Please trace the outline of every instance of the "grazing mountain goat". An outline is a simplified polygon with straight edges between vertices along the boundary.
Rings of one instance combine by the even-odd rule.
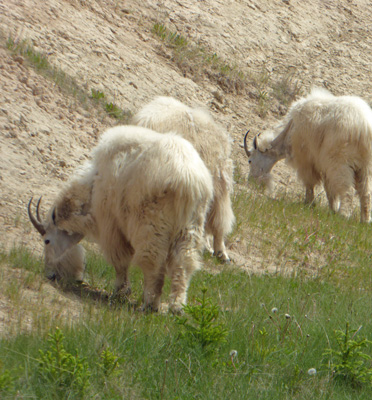
[[[257,135],[253,141],[253,149],[248,151],[245,136],[244,145],[250,164],[250,171],[249,176],[267,184],[270,183],[270,171],[276,162],[285,158],[296,170],[306,189],[306,202],[311,203],[314,199],[314,186],[323,181],[330,208],[334,211],[338,210],[338,199],[342,208],[342,202],[349,189],[354,186],[360,198],[361,216],[361,222],[370,222],[372,155],[372,111],[368,104],[358,97],[348,96],[337,97],[325,90],[315,88],[308,96],[297,101],[291,106],[285,119],[274,131],[278,134],[274,137],[267,137],[265,133]]]
[[[213,184],[209,171],[191,144],[176,134],[163,135],[142,127],[124,126],[112,128],[104,133],[92,154],[92,160],[83,165],[60,193],[51,209],[45,222],[34,218],[29,208],[31,222],[43,237],[48,261],[63,262],[69,251],[75,251],[76,245],[84,236],[98,243],[108,261],[116,268],[116,291],[129,292],[128,271],[129,264],[140,267],[144,275],[144,307],[158,310],[165,274],[169,274],[171,281],[170,310],[178,312],[186,301],[186,292],[192,272],[199,267],[199,251],[203,244],[205,220],[208,208],[213,197]]]
[[[143,107],[133,118],[133,123],[162,133],[172,131],[176,132],[191,142],[208,168],[213,178],[214,196],[212,204],[208,214],[205,228],[206,234],[213,236],[213,250],[215,255],[225,262],[229,262],[229,257],[226,250],[224,241],[227,234],[231,232],[235,219],[232,208],[230,196],[233,186],[233,163],[230,157],[231,145],[228,133],[220,126],[216,124],[210,114],[205,110],[197,108],[190,108],[172,97],[158,97]]]
[[[53,246],[45,246],[50,243],[50,239],[46,238],[44,239],[45,245],[44,251],[45,263],[45,272],[47,277],[52,280],[57,279],[57,280],[62,279],[66,281],[70,280],[75,281],[83,281],[85,268],[85,249],[79,244],[73,246],[66,251],[63,256],[58,259],[54,256]],[[32,201],[32,197],[28,204],[28,214],[32,223],[39,233],[44,237],[48,231],[49,235],[53,232],[52,236],[56,236],[58,228],[53,224],[47,226],[41,219],[39,213],[39,209],[41,198],[39,200],[36,207],[37,213],[37,221],[33,216],[30,209]]]

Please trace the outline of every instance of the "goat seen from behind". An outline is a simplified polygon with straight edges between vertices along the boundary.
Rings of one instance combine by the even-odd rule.
[[[200,267],[199,252],[203,244],[205,218],[213,193],[212,179],[208,170],[191,144],[175,134],[162,135],[142,127],[127,126],[112,128],[103,134],[89,161],[78,170],[57,197],[45,221],[41,221],[37,207],[37,218],[33,217],[29,207],[29,215],[32,223],[45,240],[46,268],[49,274],[55,265],[65,266],[65,258],[71,252],[80,252],[75,248],[84,236],[99,244],[107,260],[116,270],[115,292],[129,293],[128,268],[130,264],[141,268],[144,275],[144,307],[154,310],[159,308],[165,274],[169,275],[171,281],[170,310],[178,312],[186,302],[187,288],[193,271]]]

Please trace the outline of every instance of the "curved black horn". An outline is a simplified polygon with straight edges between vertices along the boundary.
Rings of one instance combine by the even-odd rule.
[[[250,157],[250,152],[247,147],[247,143],[246,142],[248,134],[251,131],[249,130],[248,130],[245,135],[244,140],[244,149],[248,157]]]
[[[258,145],[257,140],[258,135],[256,135],[253,140],[253,145],[255,150],[256,149],[257,150],[258,149]]]
[[[46,232],[44,227],[41,222],[37,221],[33,215],[32,216],[31,207],[31,206],[33,198],[32,196],[28,204],[28,215],[30,220],[36,229],[42,236],[45,235]],[[37,214],[38,218],[40,218],[39,214],[38,209],[41,199],[42,198],[40,198],[37,204]]]
[[[41,202],[42,197],[40,197],[37,203],[36,208],[36,214],[38,222],[42,223],[42,221],[40,217],[39,211],[39,207]]]

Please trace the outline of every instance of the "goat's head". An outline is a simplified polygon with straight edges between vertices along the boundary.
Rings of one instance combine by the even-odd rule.
[[[248,130],[244,138],[244,148],[247,156],[250,169],[248,177],[248,181],[253,181],[261,185],[270,190],[272,189],[272,178],[270,172],[272,168],[276,161],[275,157],[271,153],[271,146],[270,142],[267,137],[263,141],[260,134],[256,135],[253,140],[253,147],[250,149],[248,149],[247,142]]]
[[[44,242],[45,262],[45,272],[47,277],[51,279],[60,278],[77,279],[81,280],[85,265],[84,256],[84,249],[78,243],[84,236],[77,233],[70,233],[65,230],[59,228],[56,221],[57,209],[53,208],[46,219],[42,221],[39,210],[40,206],[41,198],[38,201],[36,207],[36,219],[31,211],[31,207],[33,198],[31,198],[28,204],[28,215],[32,224],[42,237]]]

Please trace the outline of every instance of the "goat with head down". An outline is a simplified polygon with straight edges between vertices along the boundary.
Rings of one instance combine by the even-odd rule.
[[[39,210],[41,198],[38,201],[36,207],[36,215],[37,219],[32,215],[31,207],[33,198],[31,198],[28,204],[28,215],[33,225],[43,238],[44,244],[45,273],[48,278],[52,280],[59,279],[66,281],[83,281],[85,268],[85,250],[83,246],[79,244],[69,247],[70,238],[67,232],[61,234],[56,226],[52,222],[54,218],[48,218],[48,223],[41,221]]]
[[[274,133],[266,132],[256,135],[253,140],[253,149],[247,149],[247,134],[244,139],[244,146],[250,165],[249,179],[257,180],[267,186],[272,182],[270,173],[273,167],[279,160],[284,159],[296,170],[299,178],[305,186],[306,190],[305,202],[312,203],[314,199],[314,187],[322,182],[326,192],[330,208],[334,211],[342,209],[343,201],[350,189],[354,187],[360,199],[361,217],[361,222],[369,222],[371,217],[372,136],[372,110],[366,102],[356,96],[335,96],[323,89],[313,89],[309,95],[295,102],[290,108],[283,122],[274,129]]]
[[[163,135],[142,127],[124,126],[110,129],[101,136],[99,143],[92,153],[92,159],[76,172],[55,201],[45,221],[41,221],[37,207],[37,219],[31,214],[29,202],[29,218],[44,240],[48,274],[66,272],[70,252],[74,255],[82,254],[78,244],[84,236],[99,244],[107,260],[116,270],[115,291],[127,293],[131,290],[128,275],[129,264],[140,267],[144,275],[144,307],[154,310],[158,309],[166,272],[171,278],[170,310],[178,312],[186,302],[187,288],[193,271],[200,267],[199,252],[203,243],[205,218],[213,193],[212,180],[208,170],[192,145],[184,139],[174,134]],[[67,275],[79,277],[72,265]]]

